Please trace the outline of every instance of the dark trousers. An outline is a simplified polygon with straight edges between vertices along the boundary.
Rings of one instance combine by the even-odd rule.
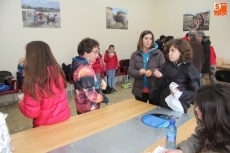
[[[135,96],[135,99],[139,101],[146,102],[146,104],[148,100],[150,104],[153,104],[153,100],[152,102],[149,98],[149,93],[146,93],[142,92],[142,97]]]

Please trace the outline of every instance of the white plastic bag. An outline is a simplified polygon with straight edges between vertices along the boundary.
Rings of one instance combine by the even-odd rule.
[[[7,114],[4,114],[0,112],[0,153],[12,153],[11,142],[11,141],[8,129],[6,124],[5,119],[7,116]]]
[[[171,91],[172,93],[173,91],[173,95],[171,94],[165,98],[165,100],[167,104],[171,109],[175,111],[184,113],[184,110],[179,100],[178,100],[182,94],[183,93],[176,89],[179,86],[174,82],[172,82],[169,86],[169,87]]]

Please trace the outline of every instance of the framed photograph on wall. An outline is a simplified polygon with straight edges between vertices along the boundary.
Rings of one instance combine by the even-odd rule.
[[[23,27],[26,28],[61,28],[60,11],[60,4],[58,0],[21,0],[22,15]]]
[[[128,30],[128,10],[118,8],[106,7],[106,28],[109,29],[121,29]]]
[[[183,31],[190,31],[191,29],[198,30],[209,30],[210,22],[210,10],[205,10],[207,11],[199,11],[191,12],[187,12],[183,14]]]

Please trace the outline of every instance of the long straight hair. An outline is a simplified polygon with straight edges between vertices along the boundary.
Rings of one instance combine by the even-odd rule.
[[[29,43],[28,43],[26,47],[26,53],[24,69],[25,71],[25,77],[23,83],[23,91],[24,93],[29,95],[36,100],[40,100],[39,97],[45,97],[45,95],[51,96],[55,95],[52,89],[52,84],[54,84],[58,89],[62,90],[63,86],[66,88],[66,84],[65,77],[64,73],[54,57],[48,44],[44,42],[40,41],[33,41]],[[60,84],[60,76],[63,80],[62,84]]]
[[[147,30],[146,30],[144,31],[140,34],[140,35],[137,46],[137,50],[143,50],[143,39],[145,35],[150,34],[152,35],[152,43],[150,47],[150,48],[154,47],[154,42],[155,42],[153,33],[151,31]]]
[[[197,130],[199,131],[196,133],[202,137],[201,142],[204,147],[203,150],[206,151],[215,151],[223,153],[230,153],[230,95],[229,93],[230,89],[230,85],[224,84],[214,84],[212,85],[204,86],[199,89],[196,93],[195,101],[197,106],[198,106],[202,114],[201,124],[201,128]]]

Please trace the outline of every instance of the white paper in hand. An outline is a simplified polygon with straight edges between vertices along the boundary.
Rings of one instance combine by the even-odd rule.
[[[178,90],[177,89],[178,85],[174,82],[172,82],[169,86],[169,87],[171,91],[172,92],[173,92],[175,98],[178,99],[179,99],[182,94],[183,93]]]
[[[173,91],[174,96],[171,94],[165,98],[165,100],[168,106],[173,110],[179,112],[183,112],[184,114],[184,110],[179,100],[178,100],[182,94],[182,92],[181,92],[176,89],[178,86],[175,82],[172,82],[169,86],[169,87],[171,91],[172,93]]]
[[[168,149],[163,148],[165,147],[159,146],[152,152],[155,153],[161,153],[166,150]]]
[[[5,119],[7,116],[7,114],[4,114],[0,112],[0,152],[3,153],[12,153],[11,146],[11,141],[7,125]]]

